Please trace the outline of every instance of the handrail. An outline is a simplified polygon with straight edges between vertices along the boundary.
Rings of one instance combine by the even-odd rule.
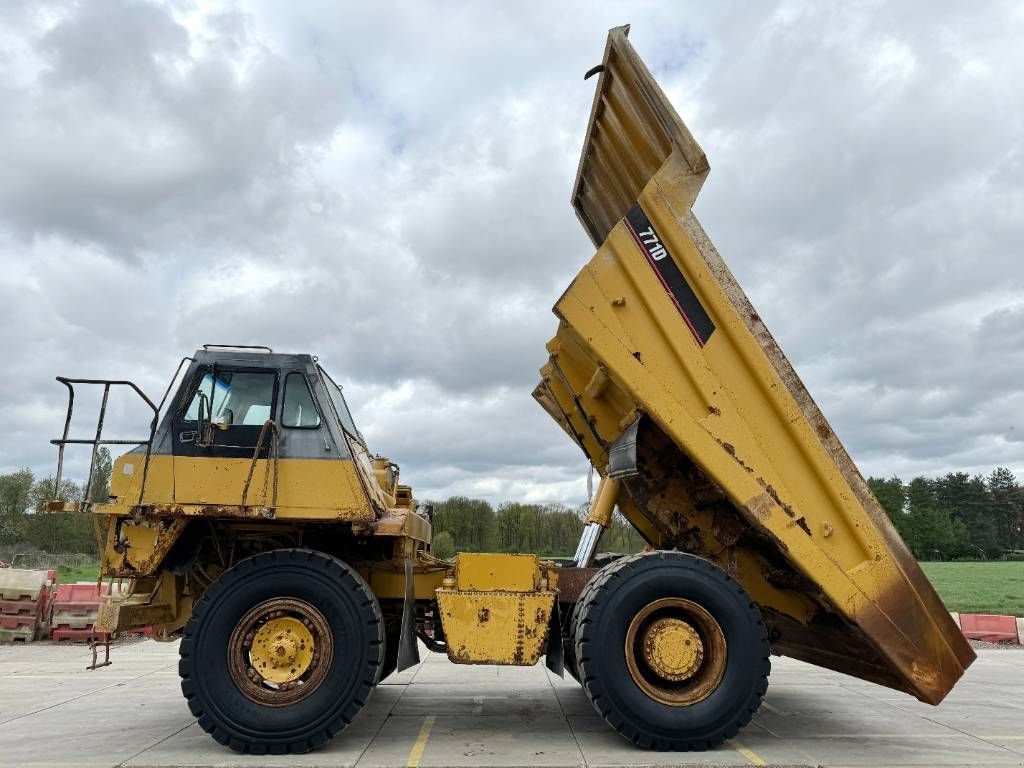
[[[207,351],[214,349],[220,349],[255,350],[262,350],[273,355],[273,351],[270,347],[262,345],[237,345],[215,344],[204,344],[203,349]]]
[[[263,495],[263,506],[267,507],[267,483],[272,468],[273,474],[273,493],[270,508],[276,510],[278,489],[279,429],[276,423],[271,419],[267,419],[260,430],[242,493],[241,502],[242,509],[246,506],[248,494],[254,471],[268,433],[271,434],[268,453],[268,465],[264,474]]]
[[[49,441],[59,447],[57,476],[55,480],[54,495],[58,497],[63,470],[64,449],[66,445],[93,445],[93,449],[88,480],[85,491],[86,497],[90,494],[95,467],[96,454],[100,445],[147,445],[139,493],[138,506],[143,503],[153,445],[160,414],[179,375],[186,362],[194,362],[194,358],[186,356],[181,359],[164,392],[159,404],[155,405],[150,399],[136,384],[128,380],[118,380],[71,378],[58,376],[56,380],[64,384],[69,389],[69,402],[62,439]],[[134,390],[153,412],[153,418],[150,425],[150,434],[147,440],[124,439],[106,440],[101,438],[102,429],[109,392],[111,386],[127,386]],[[103,385],[104,391],[95,439],[68,438],[74,403],[74,384]],[[83,506],[90,503],[87,497],[83,500]]]
[[[146,445],[146,450],[140,494],[140,505],[145,487],[153,442],[158,422],[159,408],[134,382],[123,380],[72,378],[57,376],[56,380],[68,388],[69,398],[62,438],[49,441],[58,447],[58,465],[54,485],[54,496],[58,498],[63,474],[64,451],[67,444],[93,445],[88,477],[84,489],[85,498],[80,504],[80,510],[86,510],[91,502],[87,499],[91,492],[98,450],[100,445]],[[102,440],[102,433],[110,390],[114,386],[126,386],[132,389],[146,404],[153,412],[148,439],[136,440]],[[69,434],[74,404],[76,384],[83,385],[103,385],[103,392],[95,436],[93,439],[69,438]]]

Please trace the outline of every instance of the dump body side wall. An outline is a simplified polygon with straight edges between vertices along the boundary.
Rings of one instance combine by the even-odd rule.
[[[842,669],[844,658],[821,647],[822,638],[848,638],[853,652],[846,671],[907,690],[927,701],[940,701],[974,656],[810,396],[689,209],[708,169],[704,156],[620,30],[612,30],[573,199],[576,210],[599,250],[554,307],[562,322],[549,350],[551,357],[536,396],[601,469],[606,463],[608,446],[638,414],[646,414],[723,494],[762,540],[769,540],[797,577],[790,586],[816,603],[809,615],[782,609],[775,649]],[[664,498],[633,498],[649,519],[677,515]],[[595,392],[593,378],[611,381]]]

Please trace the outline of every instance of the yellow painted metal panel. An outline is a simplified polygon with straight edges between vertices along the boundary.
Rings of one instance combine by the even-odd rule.
[[[582,224],[596,246],[600,246],[612,228],[638,197],[639,192],[670,154],[676,154],[684,164],[674,179],[688,207],[696,197],[709,169],[705,155],[626,38],[629,27],[625,26],[610,31],[572,197],[572,203]]]
[[[456,559],[456,589],[463,591],[477,591],[500,590],[510,592],[531,592],[537,589],[540,576],[539,562],[536,555],[519,554],[459,553]]]
[[[661,546],[676,546],[713,558],[743,583],[760,604],[773,631],[773,649],[911,692],[925,701],[939,702],[972,661],[973,654],[828,424],[689,209],[708,171],[705,157],[626,39],[624,28],[610,34],[573,201],[581,220],[599,248],[554,307],[560,322],[535,397],[603,471],[610,445],[639,413],[650,426],[639,453],[648,474],[624,482],[632,501],[624,510],[641,530],[656,529]],[[642,235],[625,220],[626,215],[646,226]],[[670,283],[672,267],[684,285]]]
[[[358,571],[379,599],[405,599],[405,584],[404,561],[384,561],[356,563]],[[414,572],[414,595],[416,600],[432,600],[435,596],[435,590],[441,587],[446,572],[444,568],[424,568],[417,561]]]
[[[225,515],[231,515],[230,508],[241,506],[244,486],[252,463],[250,459],[234,459],[153,455],[150,461],[143,504],[180,509],[182,514],[210,514],[209,507],[223,507]],[[278,487],[275,519],[335,519],[357,521],[373,521],[375,516],[358,481],[353,463],[345,460],[281,459],[278,463]],[[127,454],[114,461],[110,493],[118,498],[116,504],[96,506],[98,513],[126,512],[138,502],[143,457],[137,454]],[[273,499],[273,471],[271,462],[259,460],[254,468],[246,501],[247,506],[270,507]],[[181,491],[178,484],[187,477],[187,491]],[[131,474],[125,474],[124,464],[131,465]]]
[[[556,593],[552,591],[531,592],[469,591],[438,589],[436,593],[446,638],[449,659],[455,663],[476,664],[534,665],[546,646],[549,623]]]

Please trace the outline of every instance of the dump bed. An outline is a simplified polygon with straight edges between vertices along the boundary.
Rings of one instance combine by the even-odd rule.
[[[975,656],[835,434],[690,210],[710,167],[702,151],[627,40],[628,26],[610,31],[572,200],[579,218],[598,250],[554,306],[560,322],[534,396],[585,452],[599,472],[622,478],[619,509],[654,546],[690,551],[714,560],[741,582],[762,608],[774,651],[899,689],[938,704]]]

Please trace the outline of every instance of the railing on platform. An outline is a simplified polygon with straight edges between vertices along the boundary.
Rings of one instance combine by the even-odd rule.
[[[59,498],[66,445],[92,445],[92,451],[88,476],[85,486],[83,500],[73,505],[78,511],[88,511],[92,503],[90,497],[99,446],[110,445],[145,445],[145,456],[139,492],[138,505],[143,502],[151,455],[160,414],[173,386],[186,362],[192,362],[193,358],[186,356],[181,360],[164,393],[158,406],[134,382],[127,380],[71,378],[59,376],[55,378],[68,388],[68,404],[62,438],[51,440],[51,444],[58,445],[58,464],[54,487],[54,496]],[[103,439],[102,434],[110,391],[115,386],[127,387],[136,393],[153,412],[148,439]],[[103,386],[103,391],[95,435],[92,439],[69,437],[75,397],[75,385],[88,385]],[[56,498],[43,504],[46,511],[68,511],[68,504]]]

